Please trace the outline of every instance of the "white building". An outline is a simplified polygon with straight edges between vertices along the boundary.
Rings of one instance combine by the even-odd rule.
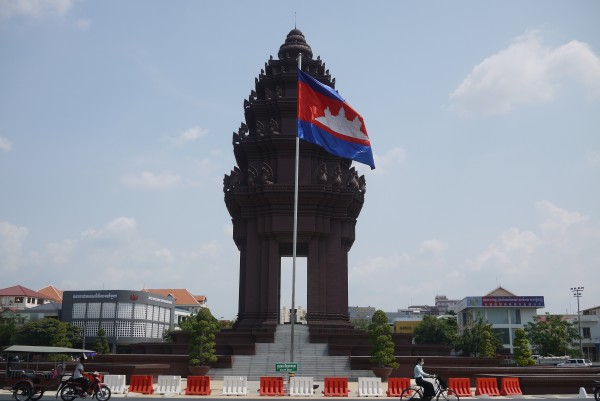
[[[508,352],[512,354],[513,350],[513,344],[516,329],[523,328],[528,322],[533,322],[537,314],[537,309],[544,307],[544,296],[518,296],[501,287],[499,287],[484,296],[469,296],[461,300],[456,308],[459,330],[461,331],[468,325],[481,319],[492,325],[494,331],[501,334],[504,346]]]
[[[581,311],[582,348],[583,348],[584,357],[593,361],[600,361],[600,306],[587,309]],[[578,327],[578,322],[574,321],[573,323]]]

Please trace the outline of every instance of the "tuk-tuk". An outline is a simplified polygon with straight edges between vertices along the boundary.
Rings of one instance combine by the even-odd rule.
[[[41,398],[46,390],[57,390],[65,370],[65,362],[48,362],[48,355],[57,354],[94,356],[97,352],[89,350],[62,347],[40,346],[29,346],[13,345],[6,348],[0,352],[4,360],[4,369],[0,370],[0,388],[13,391],[13,396],[19,401],[37,400]]]

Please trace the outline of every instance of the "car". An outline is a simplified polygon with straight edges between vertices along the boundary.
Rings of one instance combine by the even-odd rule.
[[[559,367],[591,367],[592,365],[591,361],[587,359],[568,359],[568,360],[562,363],[557,364],[556,366]]]

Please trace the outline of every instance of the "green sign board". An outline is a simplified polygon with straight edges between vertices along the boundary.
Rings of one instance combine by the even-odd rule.
[[[297,372],[298,368],[298,363],[294,362],[289,362],[291,363],[277,363],[275,364],[276,372]]]

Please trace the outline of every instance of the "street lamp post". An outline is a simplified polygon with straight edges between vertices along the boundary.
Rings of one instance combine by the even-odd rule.
[[[577,299],[578,328],[579,330],[579,344],[580,354],[582,358],[583,356],[582,341],[581,324],[580,307],[580,302],[579,300],[581,296],[582,298],[582,293],[584,289],[584,287],[572,287],[571,290],[573,294]]]

